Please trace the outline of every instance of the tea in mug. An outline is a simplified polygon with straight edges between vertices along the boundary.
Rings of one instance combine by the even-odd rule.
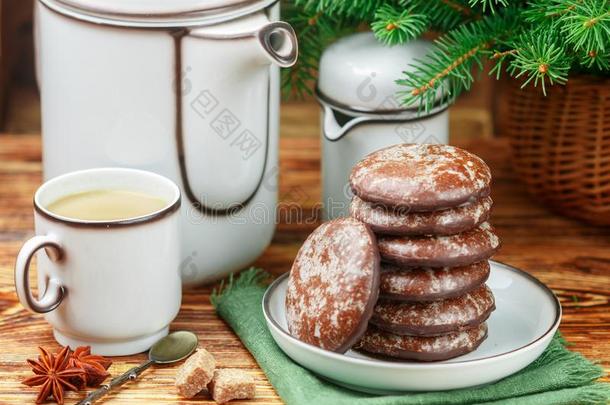
[[[160,198],[139,192],[123,190],[92,190],[73,194],[63,197],[53,202],[47,206],[48,210],[57,215],[69,218],[81,220],[104,221],[121,220],[144,216],[160,210],[167,206],[167,202]]]

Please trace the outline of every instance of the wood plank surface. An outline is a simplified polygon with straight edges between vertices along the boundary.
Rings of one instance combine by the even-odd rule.
[[[513,173],[507,143],[503,140],[486,139],[462,144],[488,161],[494,175],[493,196],[495,203],[492,219],[503,241],[503,246],[496,259],[530,272],[547,284],[560,296],[564,309],[561,330],[574,349],[599,362],[610,372],[610,229],[590,226],[554,215],[530,199]],[[41,149],[39,135],[15,136],[0,134],[0,404],[33,403],[36,391],[19,383],[29,372],[24,359],[36,357],[36,347],[40,345],[56,350],[58,346],[53,339],[50,327],[41,316],[26,312],[18,302],[13,288],[13,267],[15,255],[24,240],[33,235],[32,196],[41,180]],[[300,214],[283,210],[273,243],[255,264],[275,274],[287,272],[298,249],[306,237],[319,223],[320,181],[316,107],[301,108],[297,105],[284,109],[281,148],[281,179],[280,200],[285,203],[298,203],[302,208]],[[248,402],[267,404],[281,402],[253,359],[232,332],[215,314],[209,302],[211,286],[185,291],[181,310],[171,329],[190,329],[198,334],[201,345],[215,355],[221,367],[235,367],[249,370],[257,380],[257,400]],[[140,379],[108,397],[106,403],[205,403],[210,400],[204,395],[191,402],[177,397],[173,388],[174,366],[147,370]],[[115,376],[145,359],[144,355],[115,358],[110,371]],[[84,394],[70,392],[65,403],[72,403],[82,398]]]

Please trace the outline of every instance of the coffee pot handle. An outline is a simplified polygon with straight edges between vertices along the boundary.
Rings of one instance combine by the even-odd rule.
[[[209,216],[226,216],[240,211],[259,193],[271,165],[275,165],[276,123],[277,118],[278,66],[288,67],[296,63],[298,51],[297,38],[291,26],[285,22],[269,20],[269,16],[261,12],[240,20],[216,26],[197,27],[184,32],[182,37],[176,39],[177,68],[175,82],[185,85],[176,87],[176,109],[178,162],[185,196],[198,211]]]
[[[260,45],[271,62],[276,64],[281,67],[285,68],[292,67],[296,62],[298,58],[298,42],[295,31],[291,25],[285,22],[279,21],[275,21],[267,24],[257,31],[256,35]]]
[[[288,23],[281,21],[274,21],[270,22],[265,22],[262,26],[251,31],[236,33],[227,33],[211,32],[204,27],[191,30],[188,32],[188,36],[204,39],[221,40],[227,40],[255,38],[262,49],[264,57],[271,63],[283,68],[291,67],[298,61],[298,40],[295,32],[292,26]]]
[[[31,238],[23,245],[17,257],[15,268],[15,285],[18,297],[22,305],[27,309],[36,313],[46,313],[55,309],[62,301],[65,295],[65,288],[58,279],[53,278],[47,279],[47,284],[44,292],[39,293],[40,297],[37,299],[32,294],[29,283],[29,272],[31,260],[36,252],[40,249],[44,248],[50,260],[55,261],[61,260],[63,253],[63,249],[58,239],[53,235],[39,235]]]

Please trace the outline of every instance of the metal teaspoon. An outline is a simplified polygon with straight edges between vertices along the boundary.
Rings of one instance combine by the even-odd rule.
[[[142,372],[154,364],[168,364],[180,361],[187,357],[197,348],[198,342],[198,338],[194,333],[187,331],[176,331],[166,336],[155,343],[149,350],[149,359],[140,365],[130,369],[123,374],[114,378],[108,383],[103,385],[99,388],[91,393],[84,399],[76,404],[78,405],[90,405],[113,389],[131,380],[135,380]]]

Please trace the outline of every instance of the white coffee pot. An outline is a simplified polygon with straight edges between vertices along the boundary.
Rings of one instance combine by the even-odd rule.
[[[279,68],[294,65],[298,53],[296,37],[290,25],[280,21],[278,0],[121,0],[39,0],[36,5],[37,72],[42,102],[43,164],[45,180],[70,171],[99,167],[119,166],[148,170],[164,175],[180,185],[184,196],[181,215],[183,247],[181,269],[183,282],[188,285],[211,281],[246,266],[258,257],[269,243],[274,232],[277,197],[279,104]]]

